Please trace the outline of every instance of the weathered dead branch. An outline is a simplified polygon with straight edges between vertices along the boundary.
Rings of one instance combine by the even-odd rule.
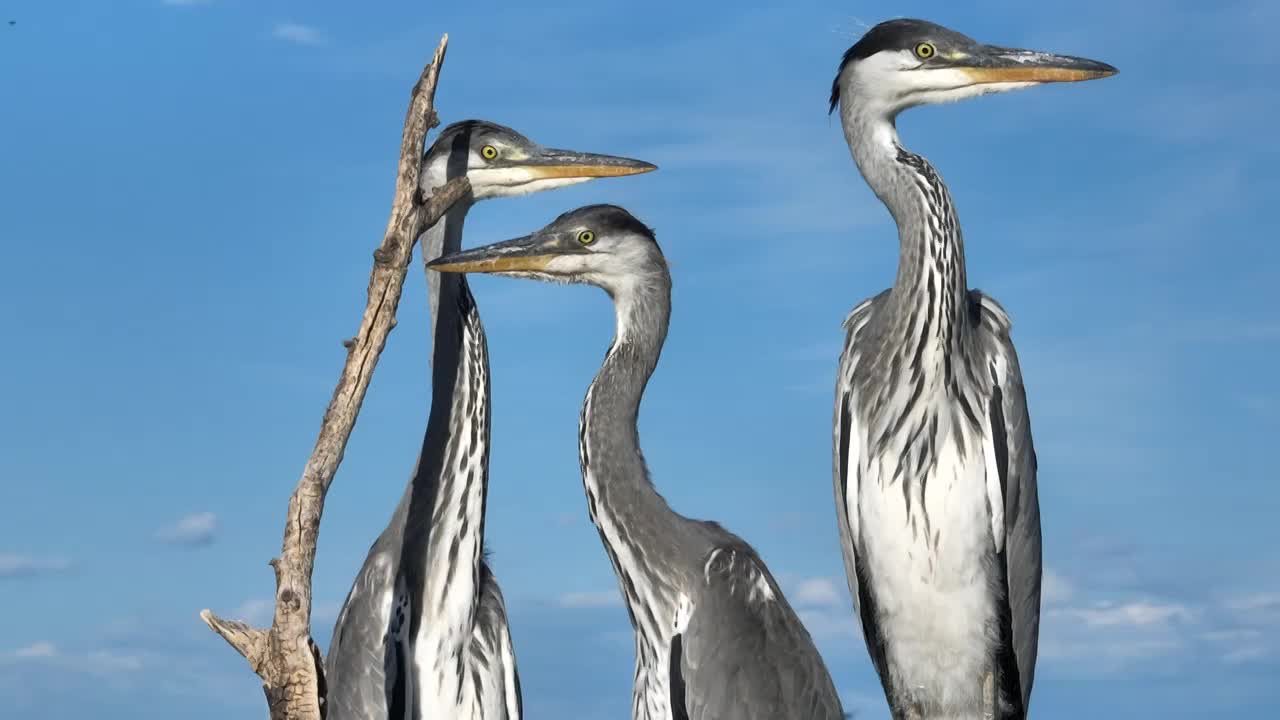
[[[471,190],[465,178],[454,179],[424,201],[418,191],[420,164],[426,133],[439,123],[434,108],[434,95],[448,40],[445,34],[413,89],[402,136],[395,194],[384,239],[375,252],[366,305],[357,334],[345,343],[348,357],[323,418],[317,442],[289,502],[281,554],[270,562],[276,577],[276,604],[271,628],[255,629],[242,622],[222,619],[205,609],[200,614],[203,621],[248,660],[250,667],[261,677],[272,720],[321,720],[324,685],[321,657],[310,633],[311,582],[324,499],[341,462],[377,362],[392,328],[415,242],[424,229],[438,221],[453,204]]]

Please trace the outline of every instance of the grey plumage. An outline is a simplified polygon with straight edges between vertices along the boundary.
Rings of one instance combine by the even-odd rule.
[[[484,510],[487,491],[490,408],[487,345],[479,315],[464,276],[429,276],[432,335],[432,399],[428,424],[415,472],[387,527],[373,545],[338,617],[326,666],[329,688],[326,712],[330,720],[440,717],[515,720],[522,715],[520,687],[503,598],[483,552]],[[471,180],[472,192],[423,235],[422,252],[427,259],[460,250],[463,222],[474,201],[552,189],[598,177],[649,171],[654,166],[623,158],[543,148],[509,128],[481,121],[467,121],[447,127],[423,157],[422,187],[425,192],[463,174]]]
[[[1092,79],[1114,73],[1114,68],[1090,60],[981,45],[958,33],[920,20],[897,20],[876,26],[844,56],[832,90],[832,108],[839,104],[844,132],[859,170],[899,224],[900,262],[894,286],[856,307],[845,323],[847,334],[837,382],[834,422],[834,488],[846,572],[870,656],[879,674],[894,717],[1024,717],[1029,704],[1036,658],[1040,607],[1041,543],[1035,457],[1024,390],[1007,314],[992,298],[968,289],[962,233],[947,187],[927,160],[902,148],[893,124],[901,109],[1051,81]]]
[[[399,539],[402,535],[409,494],[406,490],[387,528],[375,541],[353,583],[336,620],[326,659],[325,672],[328,693],[325,699],[326,717],[334,720],[387,717],[383,645],[390,609],[387,600],[394,581],[399,555]]]
[[[780,719],[837,720],[844,717],[831,678],[810,637],[759,556],[745,541],[712,522],[692,520],[673,511],[651,483],[640,447],[636,422],[643,392],[657,364],[667,331],[670,311],[670,274],[652,232],[626,211],[614,206],[590,206],[565,214],[532,236],[444,257],[431,266],[449,272],[488,272],[557,281],[584,282],[604,288],[614,300],[617,316],[616,336],[587,394],[580,420],[580,461],[589,512],[616,573],[635,632],[636,661],[632,716],[638,720]]]
[[[700,610],[686,632],[676,638],[681,646],[680,666],[682,680],[692,690],[685,693],[687,716],[691,720],[708,720],[724,718],[819,718],[838,719],[844,717],[832,680],[809,636],[762,561],[748,545],[717,526],[713,549],[707,554],[701,583],[691,604]]]

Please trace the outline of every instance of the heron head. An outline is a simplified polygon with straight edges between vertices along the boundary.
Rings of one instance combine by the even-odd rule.
[[[667,265],[652,230],[626,210],[615,205],[590,205],[563,214],[540,230],[524,237],[447,255],[428,263],[431,269],[442,272],[486,273],[551,281],[584,283],[599,286],[616,295],[634,283],[667,276]]]
[[[896,19],[881,23],[872,28],[845,53],[832,86],[830,101],[832,112],[838,104],[860,103],[889,116],[916,105],[949,102],[984,94],[1013,90],[1051,82],[1073,82],[1107,77],[1118,72],[1113,66],[1093,60],[1044,52],[984,45],[962,34],[930,22],[912,19]]]
[[[477,200],[539,192],[584,182],[595,178],[631,175],[656,170],[653,164],[627,158],[543,147],[510,128],[479,120],[470,120],[448,125],[424,155],[420,186],[425,190],[442,185],[450,179],[465,176],[470,180],[473,197]]]

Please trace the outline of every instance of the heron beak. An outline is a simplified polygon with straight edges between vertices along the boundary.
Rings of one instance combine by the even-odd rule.
[[[980,51],[957,61],[954,66],[971,80],[973,84],[1075,82],[1103,78],[1116,74],[1119,70],[1108,64],[1088,59],[1029,50],[984,46]]]
[[[427,267],[438,272],[463,273],[535,273],[544,271],[551,260],[562,254],[551,239],[544,238],[539,233],[446,255],[427,263]]]
[[[626,176],[650,172],[658,168],[653,164],[629,158],[559,149],[545,149],[542,153],[518,164],[534,179],[582,179]]]

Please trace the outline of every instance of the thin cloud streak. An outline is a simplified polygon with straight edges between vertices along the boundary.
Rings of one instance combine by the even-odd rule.
[[[272,32],[274,37],[296,44],[314,46],[325,44],[326,40],[324,33],[314,26],[296,23],[285,22],[276,24]]]
[[[274,602],[268,599],[260,598],[252,598],[241,604],[236,610],[233,617],[255,626],[267,626],[272,620],[274,609]]]
[[[110,675],[120,673],[130,673],[142,670],[144,665],[140,656],[105,650],[95,650],[84,652],[64,653],[54,643],[47,641],[39,641],[7,653],[0,653],[0,665],[27,664],[37,664],[55,667],[59,669],[98,675]]]
[[[0,579],[9,578],[28,578],[58,574],[68,571],[71,567],[70,561],[63,558],[44,558],[26,555],[0,553]]]
[[[803,606],[836,607],[841,606],[844,594],[833,579],[823,578],[807,578],[798,583],[789,595],[795,604]]]
[[[1257,592],[1234,595],[1217,601],[1195,602],[1139,595],[1128,599],[1089,600],[1087,596],[1101,592],[1087,592],[1053,570],[1045,570],[1040,655],[1048,661],[1067,662],[1088,673],[1138,669],[1155,661],[1184,664],[1215,658],[1226,666],[1264,661],[1275,655],[1274,648],[1280,637],[1280,593]]]
[[[1101,603],[1085,608],[1070,608],[1057,611],[1092,628],[1123,627],[1141,627],[1164,626],[1176,623],[1191,622],[1196,619],[1196,612],[1183,604],[1138,601],[1126,603]]]
[[[209,545],[214,541],[217,529],[217,519],[215,514],[211,512],[200,512],[183,517],[175,523],[160,529],[156,532],[155,537],[159,542],[177,546],[196,547]]]
[[[31,645],[19,649],[13,653],[16,658],[44,658],[55,657],[57,654],[57,649],[52,643],[46,642],[38,642]]]

